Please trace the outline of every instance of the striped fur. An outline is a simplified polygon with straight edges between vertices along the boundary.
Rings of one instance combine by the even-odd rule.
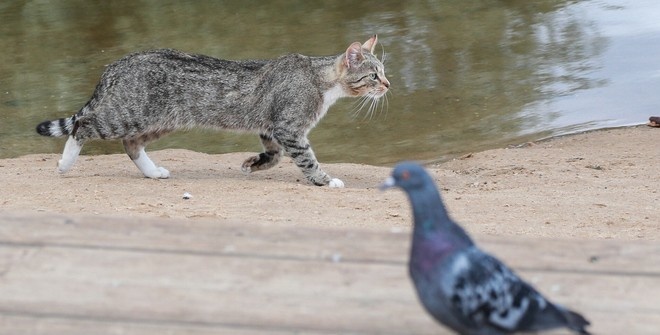
[[[68,118],[61,118],[56,120],[50,121],[45,121],[39,124],[36,129],[37,133],[44,136],[60,137],[65,136],[72,134],[74,126],[77,116],[75,115]]]
[[[52,137],[69,136],[74,139],[67,142],[59,170],[64,173],[70,168],[84,143],[94,139],[121,139],[126,152],[145,176],[152,178],[168,178],[169,172],[148,159],[144,150],[147,143],[176,130],[198,127],[254,132],[259,134],[265,151],[244,161],[242,168],[246,173],[270,168],[276,165],[283,154],[288,154],[310,182],[316,185],[344,185],[340,180],[332,178],[321,169],[306,136],[337,99],[343,97],[364,97],[377,100],[387,92],[389,87],[382,64],[372,53],[378,39],[375,35],[365,43],[353,43],[340,56],[314,57],[292,54],[269,60],[230,61],[167,49],[142,52],[129,55],[109,65],[104,72],[90,100],[75,116],[40,123],[36,129],[39,134]]]

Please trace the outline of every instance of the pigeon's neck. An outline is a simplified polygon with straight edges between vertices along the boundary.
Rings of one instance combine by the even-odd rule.
[[[474,245],[472,241],[462,228],[455,223],[448,215],[436,188],[430,184],[428,188],[409,193],[413,209],[414,223],[409,269],[413,278],[426,278],[438,264],[443,263],[446,258],[458,251]]]
[[[455,223],[449,216],[446,210],[439,193],[432,184],[427,187],[418,191],[409,193],[414,217],[413,240],[440,239],[449,241],[457,247],[468,246],[473,245],[472,241],[462,228]]]

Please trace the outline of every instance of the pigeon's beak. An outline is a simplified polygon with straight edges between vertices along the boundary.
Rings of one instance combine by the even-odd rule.
[[[387,178],[379,187],[380,190],[383,191],[385,190],[396,186],[396,182],[394,178],[390,176],[390,177]]]

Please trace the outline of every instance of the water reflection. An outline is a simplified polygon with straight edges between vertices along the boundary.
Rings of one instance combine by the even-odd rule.
[[[439,159],[452,154],[483,149],[521,140],[521,136],[542,137],[570,124],[555,124],[566,112],[549,105],[552,101],[608,85],[609,78],[600,76],[598,71],[603,67],[602,54],[608,49],[608,39],[589,13],[604,8],[589,1],[398,1],[330,1],[324,2],[282,1],[169,2],[151,0],[103,3],[71,1],[18,1],[0,4],[0,45],[4,51],[0,56],[0,158],[38,152],[60,152],[64,141],[38,137],[33,130],[38,121],[74,114],[89,97],[105,65],[132,51],[164,47],[169,47],[231,59],[273,57],[290,52],[318,55],[336,54],[343,51],[350,42],[364,39],[375,32],[379,34],[388,74],[393,86],[387,113],[371,119],[351,116],[355,101],[345,100],[336,105],[310,136],[318,156],[323,161],[387,164],[403,159]],[[215,153],[243,150],[256,151],[260,149],[257,137],[221,132],[193,131],[169,136],[153,144],[150,149],[178,147]],[[83,154],[121,152],[121,144],[112,142],[96,142],[86,145]]]

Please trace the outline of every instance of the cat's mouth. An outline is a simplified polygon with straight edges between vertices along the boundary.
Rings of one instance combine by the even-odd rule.
[[[387,86],[382,86],[378,88],[377,89],[373,94],[374,98],[376,98],[378,99],[382,97],[389,91],[388,87],[389,87],[389,85]]]
[[[390,82],[383,76],[381,79],[381,84],[378,88],[376,93],[376,97],[379,98],[385,95],[389,90],[390,86]]]

